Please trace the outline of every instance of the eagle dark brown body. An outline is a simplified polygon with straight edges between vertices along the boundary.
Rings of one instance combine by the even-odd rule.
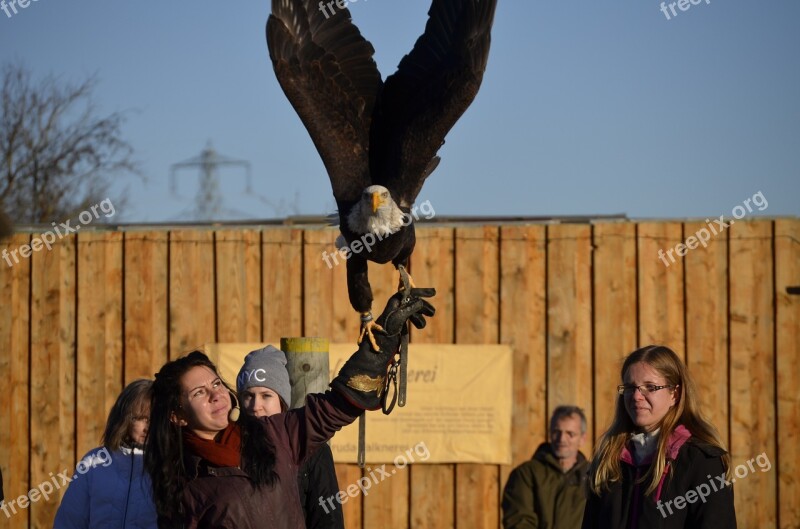
[[[398,229],[396,218],[397,208],[408,212],[417,197],[425,180],[438,164],[437,153],[449,131],[473,101],[480,87],[488,60],[491,31],[497,0],[432,0],[425,31],[416,42],[411,52],[402,59],[396,72],[383,81],[373,59],[374,49],[353,23],[348,9],[323,10],[317,0],[272,0],[272,13],[267,24],[267,39],[270,57],[279,83],[307,129],[327,170],[339,211],[341,233],[349,245],[370,231],[366,224],[348,220],[355,209],[371,207],[379,225],[391,226],[391,233],[366,252],[355,253],[347,260],[348,288],[351,305],[364,316],[371,310],[372,294],[367,275],[367,261],[405,266],[414,249],[415,239],[413,224]]]

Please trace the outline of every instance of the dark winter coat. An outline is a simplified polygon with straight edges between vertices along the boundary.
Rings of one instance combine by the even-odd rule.
[[[733,492],[731,485],[723,485],[725,472],[721,457],[725,452],[720,448],[695,442],[686,428],[680,425],[670,437],[667,458],[668,466],[657,489],[652,495],[644,496],[647,483],[635,484],[636,480],[645,474],[652,458],[645,459],[640,466],[635,465],[630,449],[626,446],[621,455],[622,481],[611,484],[611,489],[600,496],[590,493],[587,501],[582,529],[736,529]]]
[[[589,464],[584,455],[579,452],[577,463],[568,471],[564,473],[548,442],[539,446],[531,460],[517,467],[510,475],[504,491],[502,504],[503,512],[503,528],[508,529],[580,529],[584,509],[586,477]]]
[[[325,499],[332,497],[339,491],[332,452],[328,444],[323,444],[317,452],[310,456],[302,466],[298,477],[300,498],[305,516],[307,529],[344,529],[344,523],[342,510],[338,503],[334,503],[335,509],[331,509],[329,504],[324,504]],[[319,502],[321,497],[323,501],[323,505]]]
[[[245,472],[237,467],[215,467],[195,455],[188,458],[187,471],[190,479],[185,488],[183,501],[187,516],[187,529],[302,529],[306,527],[298,489],[298,470],[305,459],[315,452],[342,427],[353,422],[362,411],[351,405],[337,392],[308,395],[305,407],[268,417],[260,417],[265,433],[275,447],[277,482],[274,486],[255,487]]]

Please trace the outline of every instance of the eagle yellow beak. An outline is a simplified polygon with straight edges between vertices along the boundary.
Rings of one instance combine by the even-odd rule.
[[[382,202],[380,195],[380,193],[376,192],[372,194],[372,213],[375,214],[380,206]]]

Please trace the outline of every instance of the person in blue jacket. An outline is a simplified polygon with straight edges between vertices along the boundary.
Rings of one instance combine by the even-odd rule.
[[[157,529],[157,517],[152,495],[151,481],[144,471],[143,460],[143,448],[149,425],[151,381],[141,379],[128,384],[118,397],[109,414],[102,440],[102,445],[88,452],[77,465],[75,474],[63,498],[54,521],[54,529],[83,529],[112,527],[123,529]]]

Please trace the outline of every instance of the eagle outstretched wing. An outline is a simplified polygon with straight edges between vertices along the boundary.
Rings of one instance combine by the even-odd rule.
[[[369,169],[369,133],[376,96],[382,84],[381,76],[373,59],[374,49],[352,23],[349,9],[338,10],[326,17],[318,7],[318,2],[306,0],[272,0],[272,11],[266,27],[269,54],[279,83],[307,129],[321,157],[330,178],[334,196],[340,208],[345,204],[357,202],[365,188],[371,184]]]
[[[497,0],[433,0],[424,34],[417,40],[411,52],[402,59],[395,74],[387,78],[376,105],[371,132],[371,171],[373,183],[383,185],[393,191],[394,197],[400,206],[410,207],[417,196],[425,179],[438,162],[437,152],[444,142],[445,136],[473,101],[479,89],[488,60],[491,31]]]

